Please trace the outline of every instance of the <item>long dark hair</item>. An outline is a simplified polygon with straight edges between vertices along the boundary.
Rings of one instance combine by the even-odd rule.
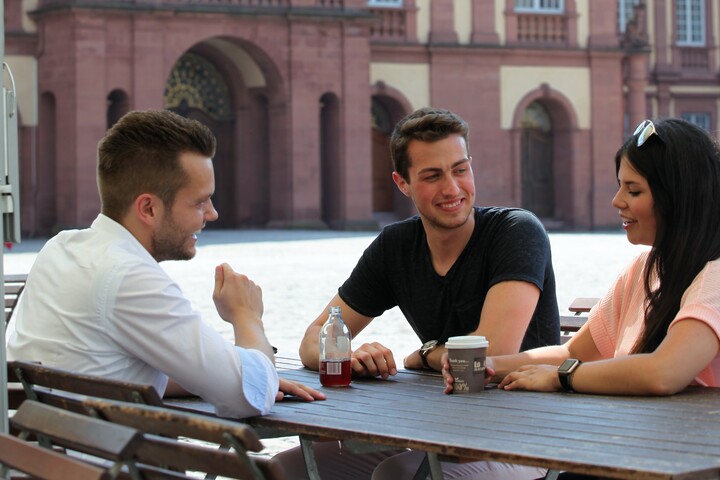
[[[695,278],[708,262],[720,257],[720,169],[720,150],[717,143],[702,129],[682,119],[667,119],[655,123],[656,134],[649,137],[643,145],[637,147],[637,134],[630,137],[615,155],[616,175],[619,170],[621,158],[625,157],[636,171],[647,180],[653,197],[657,229],[655,239],[649,254],[644,274],[644,287],[647,300],[644,331],[633,348],[633,353],[649,353],[654,351],[666,336],[668,327],[679,311],[682,296]],[[654,278],[658,279],[657,288],[653,288]]]

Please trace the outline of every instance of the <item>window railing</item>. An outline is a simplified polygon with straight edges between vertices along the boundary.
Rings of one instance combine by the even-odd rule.
[[[710,70],[709,51],[707,48],[680,47],[678,49],[680,56],[680,65],[683,70],[697,72],[707,72]]]
[[[409,31],[408,26],[409,22],[414,20],[408,18],[407,10],[403,8],[387,8],[387,5],[382,7],[373,7],[369,8],[371,13],[379,17],[379,21],[371,26],[371,40],[381,42],[404,42],[409,41]]]
[[[568,26],[567,17],[562,15],[517,14],[517,42],[523,44],[566,46],[568,42]]]

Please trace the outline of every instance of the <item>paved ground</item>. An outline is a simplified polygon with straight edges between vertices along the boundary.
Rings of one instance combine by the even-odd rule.
[[[211,297],[215,265],[225,261],[261,285],[266,306],[264,319],[267,336],[282,354],[295,355],[306,325],[322,311],[339,286],[350,273],[358,258],[377,233],[297,231],[210,231],[200,234],[197,257],[190,261],[162,263],[166,269],[180,284],[186,294],[209,322],[230,339],[232,330],[215,312]],[[625,264],[644,248],[630,245],[622,231],[614,233],[550,233],[558,290],[558,302],[562,312],[576,296],[602,296]],[[355,345],[367,341],[380,341],[393,350],[399,359],[419,346],[419,341],[404,320],[398,309],[393,309],[377,319],[354,340]],[[31,239],[5,250],[4,269],[6,273],[27,272],[44,240]],[[294,439],[266,441],[269,453],[296,444]]]

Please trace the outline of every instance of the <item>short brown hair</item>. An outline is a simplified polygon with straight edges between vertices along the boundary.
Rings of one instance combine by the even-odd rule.
[[[464,139],[469,153],[469,142],[468,138],[469,126],[462,118],[447,110],[427,107],[419,109],[400,120],[395,127],[392,134],[390,143],[391,155],[394,169],[405,181],[409,183],[408,171],[410,166],[410,159],[407,153],[408,145],[411,140],[419,140],[423,142],[433,142],[441,140],[453,134],[460,134]]]
[[[177,191],[185,185],[188,179],[179,162],[181,153],[195,153],[209,157],[215,156],[216,140],[209,128],[197,121],[186,118],[167,110],[132,111],[121,118],[106,134],[98,146],[98,186],[102,204],[102,213],[116,221],[120,220],[137,197],[144,192],[157,195],[165,205],[172,205]]]

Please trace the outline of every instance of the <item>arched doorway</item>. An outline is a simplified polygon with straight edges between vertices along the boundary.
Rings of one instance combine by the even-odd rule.
[[[111,91],[107,98],[107,106],[106,119],[107,129],[109,129],[123,116],[129,111],[129,100],[127,95],[124,91],[116,89],[116,90]]]
[[[339,99],[334,93],[326,93],[320,99],[320,136],[319,140],[320,144],[321,186],[320,192],[321,218],[330,229],[342,228],[341,222],[342,214],[342,191],[340,166],[341,166],[339,141],[340,137],[339,128]]]
[[[208,126],[217,138],[217,150],[213,161],[215,172],[215,193],[213,201],[219,213],[218,221],[208,224],[209,227],[230,228],[234,226],[236,203],[234,145],[234,118],[232,101],[227,82],[214,64],[202,56],[189,52],[182,55],[175,65],[169,76],[164,93],[164,107],[188,118],[195,119]]]
[[[393,169],[389,146],[390,137],[394,126],[390,111],[379,100],[373,99],[371,105],[372,131],[372,204],[373,212],[385,214],[393,212],[394,208],[393,198],[395,187],[391,179]]]
[[[413,215],[415,211],[413,203],[397,189],[392,179],[393,166],[390,151],[390,143],[391,135],[395,125],[409,112],[409,105],[404,105],[390,95],[384,93],[373,95],[371,101],[372,141],[372,205],[374,218],[380,226]],[[383,84],[377,89],[385,91],[389,89]]]
[[[531,103],[524,112],[522,120],[521,153],[522,207],[533,212],[541,219],[551,219],[555,217],[555,204],[553,150],[553,127],[550,115],[543,105],[537,101]]]

